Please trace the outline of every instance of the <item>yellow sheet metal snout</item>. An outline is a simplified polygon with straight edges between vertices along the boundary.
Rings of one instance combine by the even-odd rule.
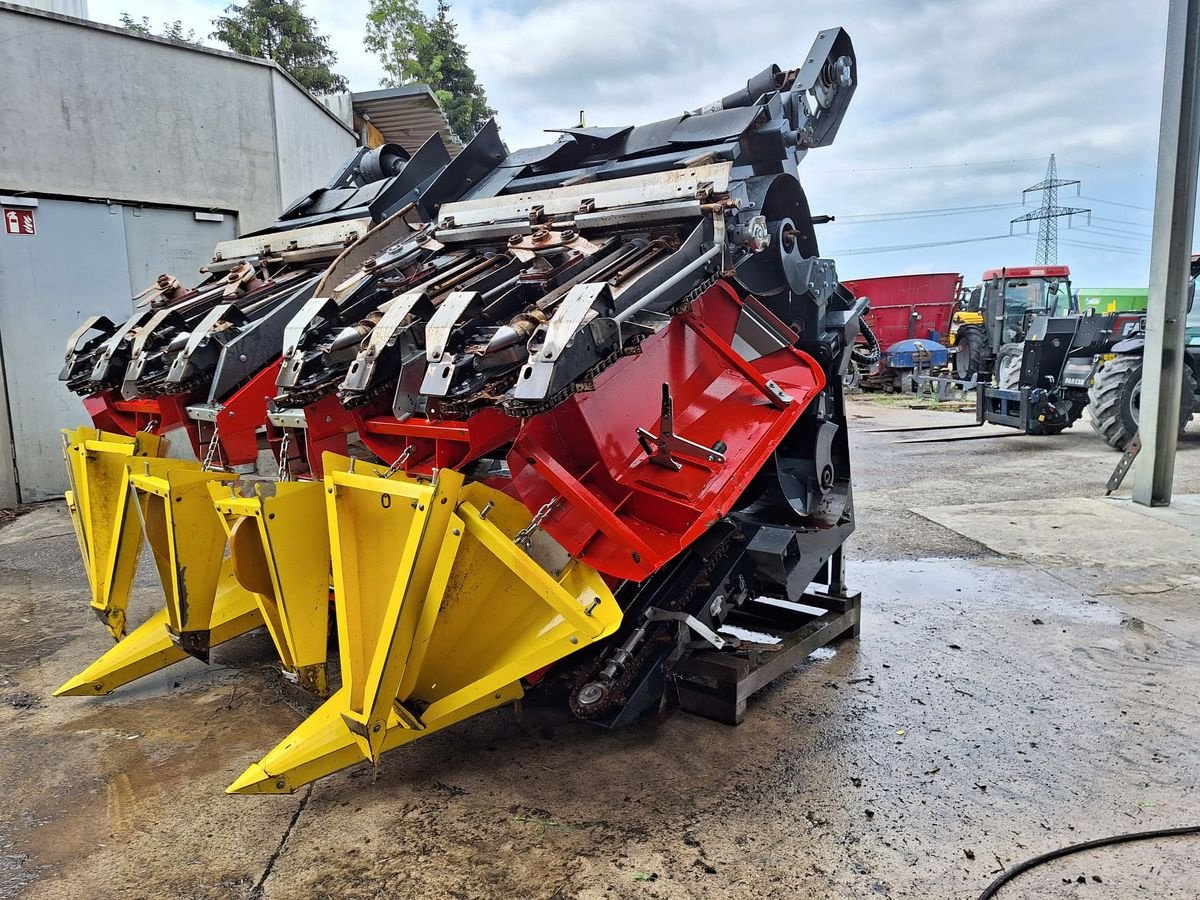
[[[480,483],[465,484],[462,474],[443,469],[432,479],[412,478],[327,454],[323,487],[331,555],[342,687],[273,751],[249,769],[228,789],[232,793],[287,793],[312,780],[363,760],[377,761],[382,753],[522,695],[520,679],[615,631],[622,616],[614,598],[599,574],[546,539],[532,540],[530,512],[520,503]]]
[[[329,696],[332,681],[326,664],[332,588],[341,686],[280,744],[230,786],[230,793],[281,793],[364,760],[377,763],[382,753],[523,695],[521,679],[616,631],[622,614],[603,578],[538,529],[528,508],[501,492],[448,469],[422,479],[326,453],[323,482],[240,481],[234,474],[206,470],[197,462],[160,458],[158,440],[144,435],[129,439],[82,428],[64,435],[71,486],[68,500],[92,590],[92,604],[119,643],[57,691],[59,695],[98,695],[192,655],[206,661],[212,647],[264,624],[269,631],[286,675],[319,696]],[[149,545],[164,592],[164,608],[124,637],[125,614],[141,544]]]

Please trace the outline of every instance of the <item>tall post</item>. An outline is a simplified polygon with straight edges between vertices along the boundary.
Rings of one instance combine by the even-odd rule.
[[[1142,447],[1135,470],[1133,501],[1148,506],[1164,506],[1170,503],[1178,434],[1180,399],[1183,377],[1186,308],[1200,155],[1200,0],[1169,0],[1165,71],[1154,215],[1145,347],[1139,422]]]

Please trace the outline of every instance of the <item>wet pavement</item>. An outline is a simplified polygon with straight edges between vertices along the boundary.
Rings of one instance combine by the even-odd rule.
[[[266,637],[250,634],[215,652],[212,667],[189,661],[103,698],[52,698],[53,689],[110,646],[90,612],[73,538],[57,508],[42,508],[0,531],[0,776],[9,793],[0,810],[0,897],[99,898],[646,897],[974,898],[1001,869],[1053,847],[1118,832],[1190,824],[1200,819],[1200,672],[1194,610],[1200,567],[1193,530],[1143,516],[1155,556],[1135,565],[1118,547],[1141,520],[1097,515],[1096,531],[1062,536],[1051,515],[1018,517],[1023,502],[1059,507],[1070,523],[1098,497],[1115,459],[1083,425],[1059,437],[949,445],[898,445],[865,429],[941,417],[855,403],[856,496],[861,522],[852,543],[851,580],[865,594],[862,638],[817,654],[753,699],[745,724],[735,729],[679,713],[620,732],[603,732],[544,708],[493,711],[384,757],[379,770],[359,766],[291,797],[229,797],[223,788],[291,729],[312,705],[281,682]],[[1082,854],[1028,873],[999,897],[1194,898],[1200,894],[1198,839],[1174,839]],[[1194,436],[1180,452],[1178,488],[1200,494],[1200,443]],[[152,610],[156,593],[147,581],[134,603],[143,616]],[[1027,541],[999,520],[1030,523]]]

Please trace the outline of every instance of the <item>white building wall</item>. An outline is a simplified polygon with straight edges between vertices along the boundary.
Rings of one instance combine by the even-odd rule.
[[[272,63],[133,35],[121,30],[0,2],[0,44],[8,77],[0,105],[0,194],[40,200],[38,232],[34,238],[0,234],[0,475],[0,506],[13,503],[18,479],[23,502],[60,494],[63,486],[59,427],[89,421],[80,402],[56,379],[67,337],[88,314],[105,313],[124,319],[130,309],[130,296],[161,271],[171,271],[187,283],[194,283],[216,240],[269,226],[287,202],[324,184],[357,143],[351,130]],[[192,211],[225,211],[224,221],[207,227],[192,217]],[[16,449],[16,477],[7,452],[10,436]]]
[[[136,37],[118,29],[33,12],[11,4],[0,3],[0,37],[6,71],[22,75],[9,81],[0,110],[0,189],[237,211],[243,231],[270,225],[286,201],[323,183],[356,143],[351,131],[271,63],[217,52],[196,50],[160,39]]]
[[[277,149],[281,206],[285,208],[295,200],[326,184],[339,164],[352,152],[357,142],[353,133],[347,130],[329,127],[329,121],[333,115],[325,106],[314,103],[311,97],[299,89],[280,71],[272,71],[271,81]]]

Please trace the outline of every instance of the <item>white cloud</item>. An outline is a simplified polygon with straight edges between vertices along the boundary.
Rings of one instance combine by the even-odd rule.
[[[815,210],[842,215],[1019,201],[1020,189],[1041,180],[1049,153],[1059,154],[1061,176],[1084,179],[1084,195],[1145,207],[1152,205],[1161,84],[1166,1],[1123,0],[1063,3],[1058,0],[924,0],[904,4],[876,0],[833,6],[804,2],[731,4],[725,0],[458,0],[451,11],[511,147],[546,142],[545,128],[573,124],[582,108],[590,124],[632,124],[671,116],[729,92],[767,64],[796,65],[819,28],[841,23],[855,40],[861,83],[835,145],[812,152],[801,168]],[[1006,233],[1013,209],[888,223],[830,224],[820,232],[828,250],[897,245]],[[1032,262],[1032,241],[1015,239],[846,258],[839,268],[845,274],[873,274],[915,269],[964,271],[970,279],[990,265]],[[1143,251],[1146,241],[1077,228],[1060,230],[1060,260],[1072,264],[1078,283],[1144,284],[1147,257],[1068,245],[1070,240]],[[377,87],[381,67],[361,46],[367,0],[312,0],[305,5],[340,56],[336,69],[349,77],[354,91]],[[142,0],[90,0],[93,18],[114,23],[120,12],[181,20],[204,36],[224,3],[185,0],[168,8]],[[1102,217],[1136,223],[1149,222],[1146,212],[1079,200]],[[1110,223],[1102,227],[1147,234],[1136,225]],[[1016,161],[998,165],[950,168],[957,163]]]

